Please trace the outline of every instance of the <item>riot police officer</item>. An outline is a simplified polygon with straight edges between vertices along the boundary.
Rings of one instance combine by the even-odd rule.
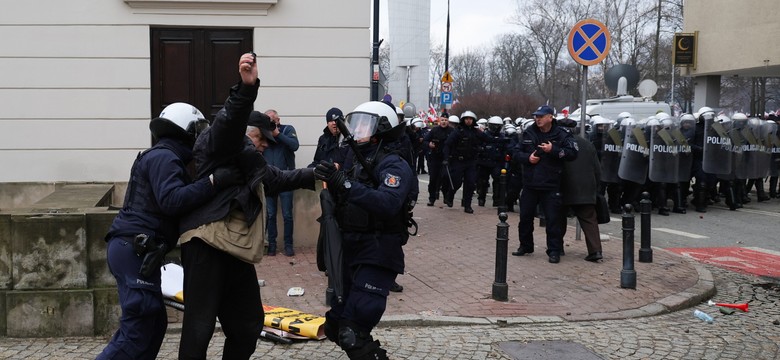
[[[504,125],[502,119],[496,115],[488,119],[487,127],[484,132],[495,141],[491,142],[485,142],[479,148],[477,164],[477,182],[478,206],[485,206],[487,190],[489,186],[490,177],[493,181],[492,184],[493,192],[492,199],[493,203],[492,206],[496,207],[501,196],[498,186],[499,182],[500,171],[503,167],[506,150],[505,136],[501,131]]]
[[[455,193],[463,183],[463,192],[461,205],[466,213],[472,214],[473,212],[471,205],[473,195],[476,185],[477,172],[476,165],[476,159],[480,144],[484,142],[493,142],[494,140],[484,133],[475,128],[477,117],[472,111],[465,111],[460,117],[461,124],[457,130],[450,134],[445,143],[444,150],[444,155],[447,160],[442,163],[446,167],[452,164],[450,170],[454,188],[450,191],[450,204]]]
[[[336,203],[336,218],[342,231],[343,245],[342,277],[344,285],[344,303],[332,302],[331,308],[326,314],[325,332],[327,337],[341,347],[351,359],[388,359],[386,351],[371,335],[371,331],[378,323],[385,309],[389,290],[398,274],[404,272],[404,255],[402,247],[408,238],[407,223],[410,212],[410,199],[416,196],[417,188],[413,170],[397,151],[405,126],[397,121],[392,107],[382,102],[373,101],[359,105],[354,111],[346,116],[345,121],[352,134],[357,141],[356,150],[349,149],[342,171],[331,162],[323,161],[315,167],[315,176],[327,183]]]
[[[122,315],[119,328],[109,343],[97,359],[155,359],[162,343],[167,326],[167,316],[161,293],[161,262],[167,251],[175,247],[179,236],[178,217],[209,200],[221,189],[241,181],[240,172],[218,167],[211,175],[193,182],[185,166],[192,160],[192,147],[197,135],[209,125],[200,111],[190,104],[174,103],[165,108],[159,117],[151,120],[150,129],[157,144],[138,155],[132,167],[123,206],[113,221],[106,238],[109,269],[116,279]]]
[[[429,149],[428,158],[428,162],[429,182],[428,186],[429,198],[427,206],[433,206],[435,202],[439,197],[439,192],[444,189],[444,195],[448,194],[447,188],[449,188],[449,180],[444,178],[444,169],[442,165],[443,158],[443,145],[449,135],[453,130],[449,123],[449,115],[446,113],[442,113],[438,120],[439,124],[428,132],[423,139],[423,147]]]

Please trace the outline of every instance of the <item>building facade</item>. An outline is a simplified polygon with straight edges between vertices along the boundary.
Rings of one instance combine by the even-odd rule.
[[[430,79],[429,69],[430,53],[430,2],[410,0],[394,0],[388,2],[388,12],[390,55],[390,69],[385,69],[389,80],[388,93],[393,97],[393,101],[397,106],[401,100],[414,104],[418,111],[426,111],[428,107]]]

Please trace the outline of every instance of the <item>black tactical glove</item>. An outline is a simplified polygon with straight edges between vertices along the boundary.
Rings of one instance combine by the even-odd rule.
[[[329,188],[338,189],[342,189],[346,180],[346,176],[343,171],[337,169],[334,163],[325,160],[321,160],[319,164],[315,167],[314,172],[315,177],[320,180],[325,181],[328,185]]]
[[[218,167],[211,176],[213,186],[216,191],[219,191],[228,187],[241,184],[244,182],[243,175],[239,169],[234,166]]]

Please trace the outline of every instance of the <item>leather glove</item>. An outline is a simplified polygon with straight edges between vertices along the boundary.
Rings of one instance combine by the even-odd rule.
[[[321,160],[319,164],[314,168],[314,174],[317,179],[327,182],[329,188],[342,189],[346,180],[346,176],[343,171],[337,169],[334,163],[325,160]]]
[[[449,161],[447,160],[443,160],[442,162],[442,166],[447,166],[449,165]]]
[[[218,167],[211,176],[213,186],[216,191],[219,191],[228,187],[235,185],[239,185],[243,183],[243,175],[239,169],[234,166]]]

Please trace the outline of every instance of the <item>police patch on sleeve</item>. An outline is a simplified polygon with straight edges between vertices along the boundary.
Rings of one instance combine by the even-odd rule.
[[[392,188],[396,188],[400,186],[400,182],[401,178],[397,176],[387,173],[384,179],[384,185]]]

